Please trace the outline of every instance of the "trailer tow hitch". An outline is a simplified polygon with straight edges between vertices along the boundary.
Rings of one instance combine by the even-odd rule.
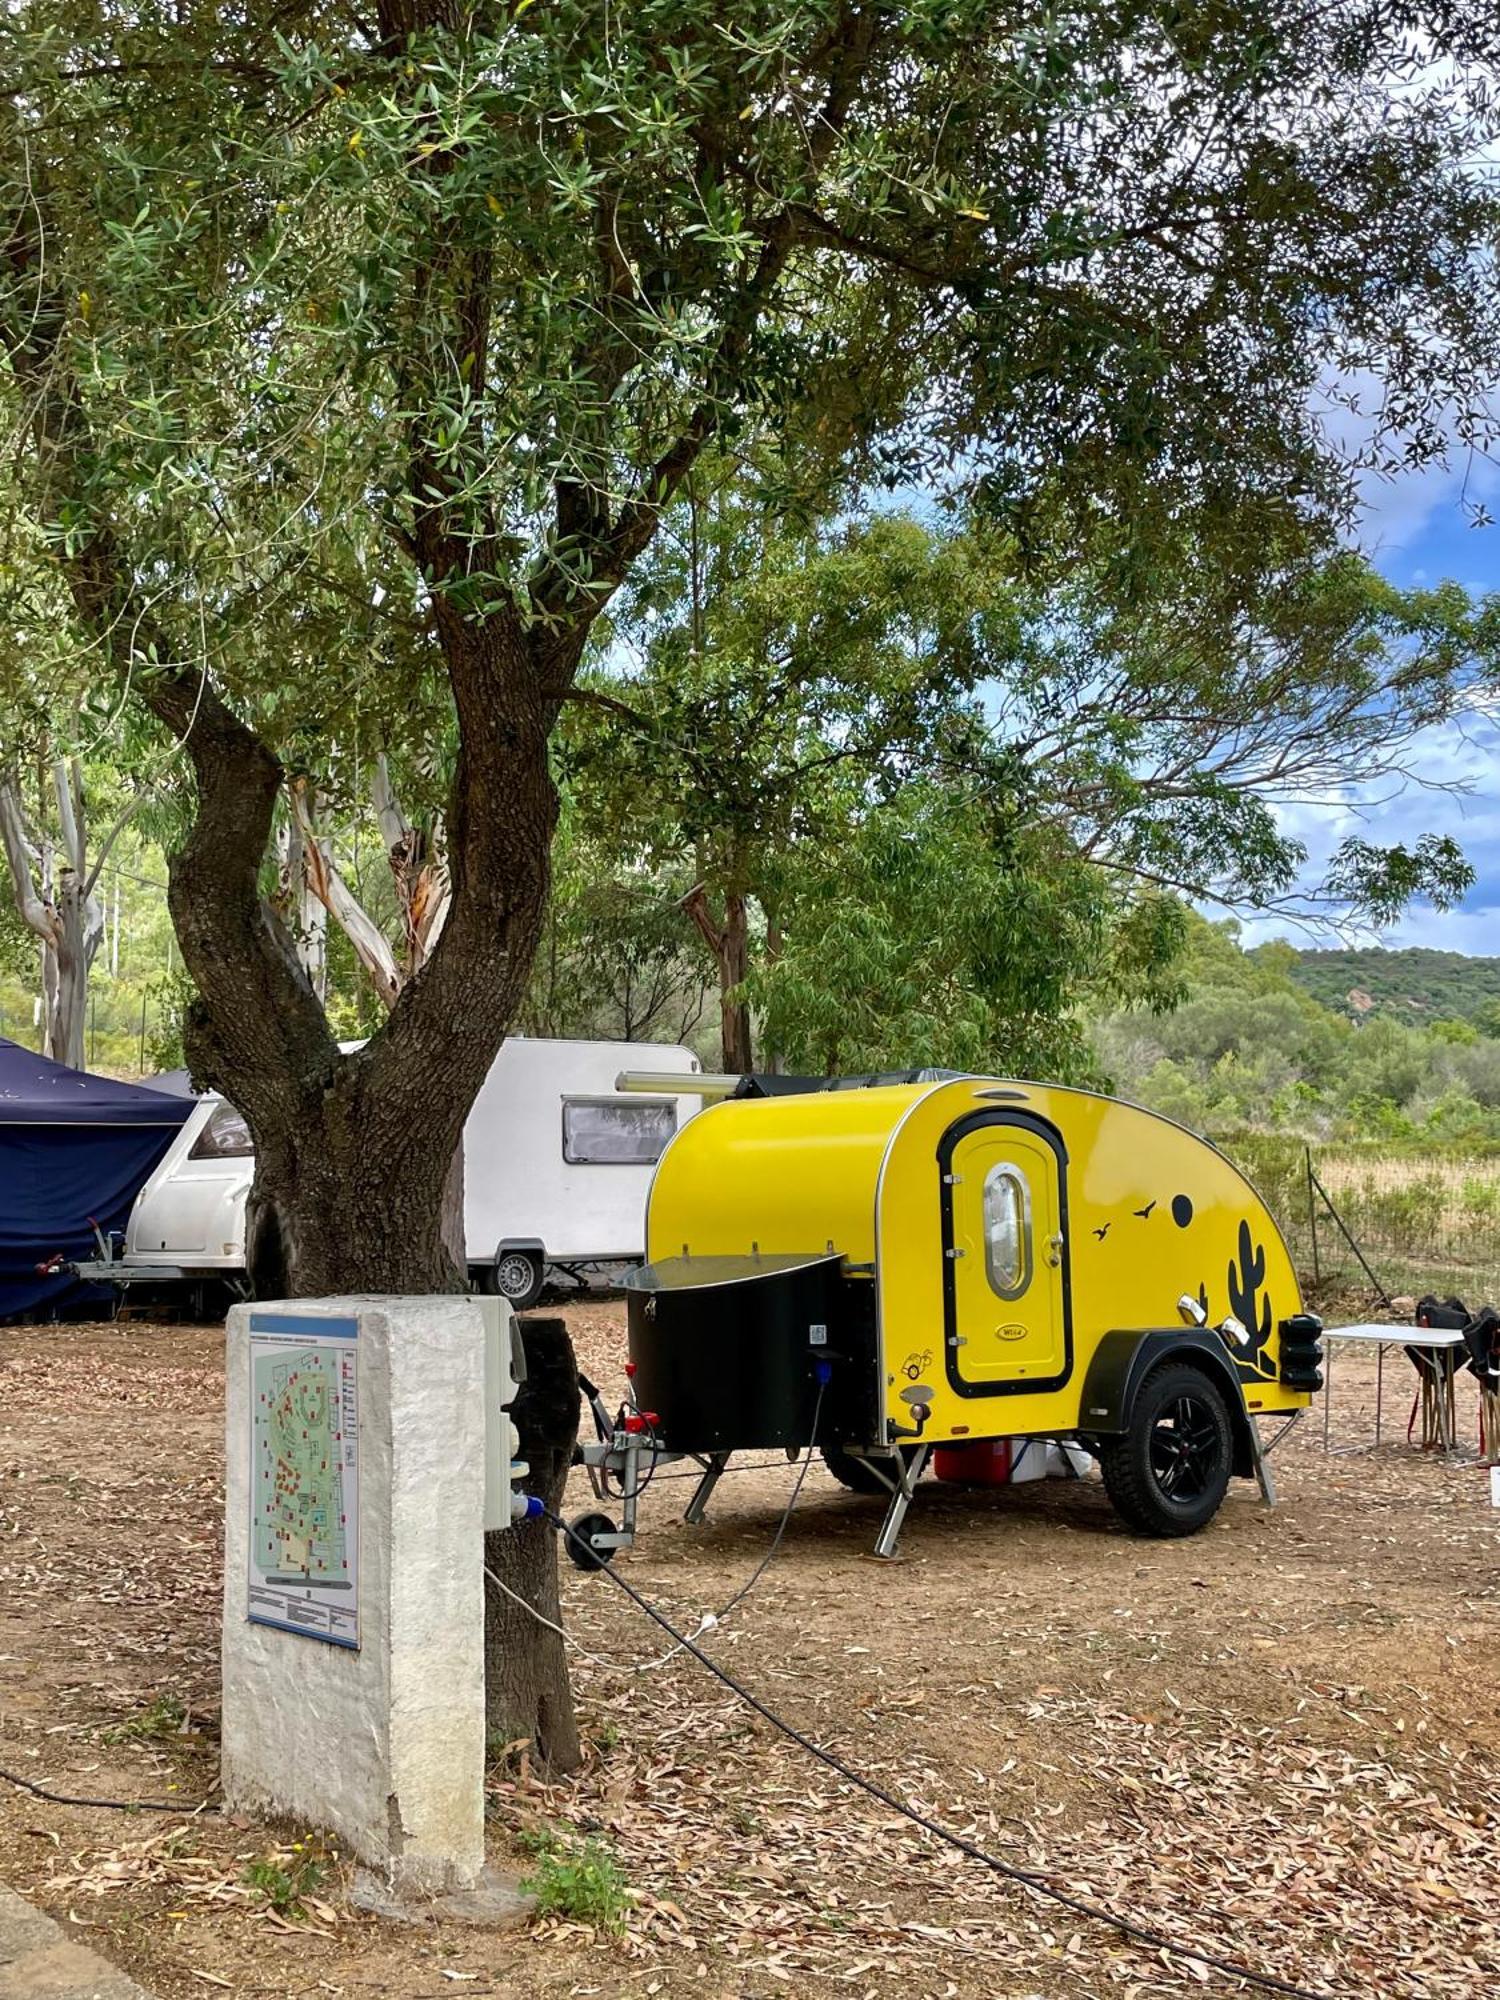
[[[634,1392],[634,1364],[627,1363],[627,1399],[612,1419],[596,1386],[580,1373],[580,1386],[593,1418],[597,1441],[576,1446],[573,1461],[586,1469],[594,1495],[602,1503],[620,1507],[619,1526],[610,1512],[589,1510],[570,1520],[566,1546],[570,1559],[582,1570],[596,1570],[612,1559],[616,1549],[634,1546],[639,1502],[660,1465],[677,1461],[684,1454],[663,1452],[658,1443],[656,1413],[641,1410]]]

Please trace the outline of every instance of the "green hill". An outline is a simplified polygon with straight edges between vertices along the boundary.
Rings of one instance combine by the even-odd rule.
[[[1470,957],[1459,953],[1417,948],[1397,949],[1372,948],[1355,950],[1302,950],[1285,967],[1295,982],[1330,1010],[1355,1018],[1381,1012],[1417,1024],[1442,1019],[1475,1020],[1484,1010],[1500,1005],[1500,957]]]

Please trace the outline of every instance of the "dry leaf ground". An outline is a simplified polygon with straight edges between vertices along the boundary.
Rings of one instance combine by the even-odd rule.
[[[1211,1532],[1180,1545],[1142,1544],[1117,1529],[1096,1482],[977,1493],[924,1486],[895,1565],[870,1557],[876,1511],[813,1470],[777,1562],[709,1645],[772,1706],[900,1795],[1011,1860],[1171,1932],[1314,1988],[1403,2000],[1476,2000],[1500,1990],[1500,1720],[1500,1525],[1482,1472],[1387,1443],[1377,1452],[1327,1458],[1308,1424],[1278,1454],[1284,1504],[1271,1514],[1240,1484]],[[567,1573],[566,1621],[596,1660],[575,1659],[575,1690],[594,1752],[577,1782],[546,1791],[514,1768],[491,1775],[495,1854],[508,1861],[516,1829],[550,1823],[610,1842],[636,1899],[620,1941],[551,1920],[520,1936],[394,1926],[350,1910],[344,1861],[323,1854],[301,1915],[280,1916],[244,1880],[249,1862],[295,1873],[316,1830],[51,1806],[0,1784],[0,1874],[165,1997],[235,1994],[852,1996],[1011,2000],[1246,1991],[1205,1968],[1158,1958],[986,1874],[810,1762],[685,1657],[651,1667],[667,1644],[606,1580]],[[127,1324],[0,1330],[0,1764],[63,1792],[199,1799],[213,1784],[221,1521],[221,1340],[214,1329]],[[689,1485],[663,1473],[645,1499],[643,1542],[622,1564],[633,1581],[688,1627],[731,1595],[765,1552],[793,1473],[780,1461],[730,1475],[703,1529],[680,1523]],[[597,1380],[619,1383],[621,1309],[593,1303],[569,1309],[580,1356]],[[1335,1444],[1369,1437],[1374,1366],[1342,1359]],[[1397,1367],[1385,1407],[1404,1430],[1406,1376]]]

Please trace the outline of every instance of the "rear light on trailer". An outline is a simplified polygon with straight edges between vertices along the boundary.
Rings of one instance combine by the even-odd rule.
[[[1322,1320],[1314,1314],[1300,1313],[1280,1322],[1280,1381],[1286,1388],[1306,1392],[1317,1392],[1324,1386],[1321,1368],[1323,1353],[1321,1345]]]

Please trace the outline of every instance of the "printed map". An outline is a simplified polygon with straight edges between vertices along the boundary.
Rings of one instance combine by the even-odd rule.
[[[271,1315],[255,1315],[250,1346],[252,1433],[252,1503],[249,1616],[340,1644],[357,1644],[356,1356],[354,1339],[342,1337],[351,1322],[328,1320],[329,1335],[307,1338],[309,1319],[277,1320]]]
[[[259,1495],[257,1562],[266,1573],[291,1572],[287,1580],[347,1582],[349,1576],[344,1518],[339,1411],[338,1354],[309,1349],[258,1358],[253,1385],[257,1403]]]

